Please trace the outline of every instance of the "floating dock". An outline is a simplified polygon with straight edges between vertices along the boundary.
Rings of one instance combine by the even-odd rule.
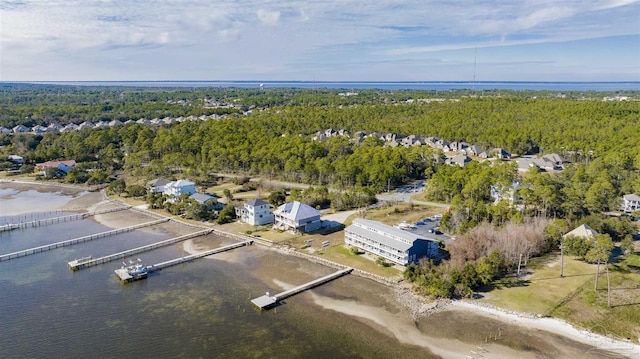
[[[237,248],[250,245],[254,242],[251,240],[241,242],[205,251],[187,256],[182,257],[159,263],[145,267],[144,275],[134,276],[129,273],[125,273],[128,267],[119,268],[114,271],[116,275],[125,283],[147,278],[147,273],[152,273],[163,269],[169,267],[195,260],[204,257]],[[143,273],[143,271],[138,271],[139,273]]]
[[[185,240],[210,234],[213,230],[211,229],[201,231],[177,237],[143,246],[101,257],[93,259],[92,257],[82,258],[68,262],[69,269],[76,271],[80,270],[126,257],[151,250],[157,248],[180,242]]]
[[[270,296],[268,292],[262,296],[251,300],[252,303],[261,309],[268,309],[276,305],[280,301],[288,297],[328,282],[352,272],[354,268],[346,268],[304,284],[271,296]]]
[[[73,221],[74,220],[81,220],[92,216],[120,211],[125,210],[131,209],[133,206],[126,206],[124,207],[119,207],[100,211],[62,216],[57,217],[38,220],[27,221],[18,223],[11,223],[0,226],[0,232],[31,227],[37,227],[43,225],[53,224]]]
[[[61,247],[69,246],[75,244],[90,241],[96,239],[118,234],[132,231],[137,229],[151,226],[166,222],[170,220],[168,217],[163,219],[144,223],[132,226],[90,235],[46,245],[32,248],[16,252],[0,255],[0,262],[30,255],[50,250]]]

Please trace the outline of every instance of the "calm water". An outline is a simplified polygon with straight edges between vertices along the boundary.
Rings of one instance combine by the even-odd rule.
[[[203,259],[154,273],[146,280],[124,285],[116,280],[113,271],[120,262],[112,262],[74,273],[67,269],[67,261],[87,255],[99,256],[172,237],[164,231],[151,229],[96,240],[0,263],[0,358],[71,358],[88,357],[111,358],[198,358],[361,358],[424,357],[428,354],[422,349],[398,343],[395,339],[379,333],[347,316],[315,307],[301,294],[275,310],[259,313],[248,300],[262,294],[267,285],[251,274],[261,261],[274,257],[283,271],[294,270],[301,265],[299,259],[279,256],[256,247],[243,248],[243,261],[238,263],[218,260]],[[0,254],[6,253],[111,229],[89,220],[83,220],[0,233]],[[5,216],[12,214],[12,205],[20,210],[19,199],[38,196],[42,203],[59,203],[72,198],[57,194],[35,195],[30,191],[17,193],[4,189],[0,205]],[[138,255],[148,264],[179,257],[181,252],[180,246],[170,246]],[[318,290],[320,294],[330,295],[331,283]],[[312,264],[303,264],[327,273],[328,269]],[[51,210],[40,205],[39,211]],[[0,217],[0,224],[8,220]]]
[[[507,82],[493,81],[479,81],[475,82],[455,81],[441,81],[437,82],[427,81],[370,82],[312,81],[61,81],[57,82],[29,82],[36,84],[50,84],[84,86],[121,86],[144,87],[226,87],[259,88],[262,83],[263,88],[304,88],[309,89],[318,88],[349,89],[430,90],[446,91],[451,90],[473,89],[478,90],[539,90],[562,91],[607,91],[630,90],[640,90],[640,82],[631,81],[627,82],[527,82],[511,81]]]

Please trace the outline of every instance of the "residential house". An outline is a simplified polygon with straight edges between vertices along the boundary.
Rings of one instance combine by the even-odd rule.
[[[0,127],[0,134],[8,134],[12,133],[12,130],[4,127]]]
[[[90,129],[96,127],[92,122],[86,121],[77,126],[77,130]]]
[[[220,210],[225,206],[217,202],[218,198],[209,194],[205,193],[193,193],[190,197],[199,203],[205,206],[207,210]]]
[[[375,254],[395,263],[405,266],[411,263],[416,263],[422,258],[433,258],[437,256],[439,244],[436,240],[418,235],[412,232],[392,227],[379,222],[360,218],[356,218],[345,230],[345,244],[359,248],[367,252]]]
[[[8,157],[8,161],[14,164],[21,165],[24,163],[24,159],[22,156],[16,155],[9,155]]]
[[[65,160],[63,161],[49,161],[42,163],[40,163],[36,164],[36,170],[42,171],[43,172],[48,168],[56,168],[66,174],[69,170],[73,169],[76,164],[76,160]]]
[[[195,183],[188,180],[179,180],[170,182],[164,185],[163,193],[167,196],[167,201],[172,202],[177,201],[180,196],[184,194],[191,195],[196,192]]]
[[[164,186],[169,183],[171,182],[165,178],[159,177],[147,183],[147,189],[149,193],[163,193],[164,191]]]
[[[461,167],[463,167],[467,164],[473,160],[461,152],[458,154],[449,158],[445,161],[446,164],[451,165],[457,165]]]
[[[275,222],[275,218],[274,214],[270,212],[270,206],[268,202],[260,199],[252,199],[252,200],[245,202],[243,206],[236,207],[236,215],[239,219],[240,222],[252,225],[263,225]]]
[[[520,186],[520,182],[516,181],[512,181],[511,186],[506,186],[502,184],[492,185],[490,187],[490,197],[496,204],[500,201],[506,201],[510,203],[515,203],[518,199],[516,194],[517,190]]]
[[[628,194],[623,196],[622,202],[622,206],[621,210],[626,213],[630,213],[634,211],[640,210],[640,196],[636,194]]]
[[[589,226],[586,224],[582,224],[573,230],[564,235],[563,238],[565,238],[569,236],[582,237],[589,239],[592,239],[594,235],[595,235],[599,234]]]
[[[301,233],[309,232],[321,228],[320,212],[314,208],[298,201],[286,203],[278,207],[274,212],[274,228]]]
[[[33,127],[32,127],[31,131],[35,134],[43,134],[47,132],[48,131],[47,127],[41,126],[42,125],[37,125]]]
[[[490,151],[490,154],[494,157],[498,159],[510,159],[511,157],[511,153],[501,148],[495,148]]]
[[[30,131],[31,130],[27,127],[23,125],[18,125],[14,127],[13,126],[12,131],[15,133],[26,133]]]

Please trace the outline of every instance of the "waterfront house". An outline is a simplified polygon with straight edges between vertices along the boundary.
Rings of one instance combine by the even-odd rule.
[[[36,164],[36,170],[41,171],[44,175],[44,171],[48,168],[56,168],[66,174],[69,170],[73,169],[76,164],[76,160],[65,160],[63,161],[49,161],[42,163]]]
[[[213,209],[217,210],[221,210],[224,206],[218,202],[216,197],[206,193],[193,193],[190,197],[200,204],[204,205],[208,211]]]
[[[164,185],[163,192],[167,197],[167,202],[173,202],[177,201],[180,196],[184,194],[191,195],[196,192],[195,183],[188,180],[179,180],[170,182]]]
[[[393,227],[380,222],[360,218],[356,218],[345,230],[345,244],[356,247],[365,251],[382,257],[397,264],[405,266],[411,263],[416,263],[422,258],[435,258],[438,254],[439,243],[434,239],[423,237],[412,232]]]
[[[636,194],[628,194],[623,196],[622,202],[622,206],[621,210],[626,213],[630,213],[634,211],[640,210],[640,196]]]
[[[286,203],[278,207],[274,212],[274,228],[289,231],[300,233],[309,232],[321,228],[320,212],[314,208],[298,201]]]
[[[16,155],[9,155],[8,157],[8,161],[12,163],[17,165],[21,165],[24,163],[24,159],[22,156]]]
[[[170,181],[164,178],[160,177],[159,177],[147,183],[147,189],[149,193],[163,193],[164,191],[164,186],[170,182]]]
[[[240,222],[252,225],[263,225],[273,223],[275,219],[274,214],[270,212],[270,206],[268,202],[260,199],[252,199],[252,200],[245,202],[243,206],[236,207],[236,215],[239,219]]]

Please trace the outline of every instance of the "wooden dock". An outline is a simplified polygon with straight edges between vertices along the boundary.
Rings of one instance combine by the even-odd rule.
[[[145,267],[144,275],[134,276],[127,272],[126,267],[119,268],[114,271],[117,277],[124,283],[129,283],[138,280],[147,278],[147,274],[162,270],[162,269],[184,263],[197,259],[244,246],[252,245],[253,241],[249,240],[221,247],[182,257],[159,263]]]
[[[211,255],[223,252],[244,246],[252,245],[253,241],[249,240],[217,248],[186,256],[155,264],[147,267],[149,273],[161,270],[165,268],[180,264]]]
[[[163,219],[144,223],[132,226],[90,235],[46,245],[6,254],[0,255],[0,262],[18,258],[58,248],[89,241],[96,239],[118,234],[132,231],[137,229],[151,226],[166,222],[170,220],[168,217]]]
[[[31,227],[37,227],[43,225],[61,223],[85,219],[92,216],[120,211],[125,210],[131,209],[131,206],[125,206],[110,209],[92,212],[68,215],[45,219],[28,221],[17,223],[11,223],[0,226],[0,232]]]
[[[252,303],[261,309],[268,309],[276,305],[280,301],[286,298],[328,282],[352,272],[354,268],[346,268],[304,284],[271,296],[270,296],[268,292],[262,296],[251,300]]]
[[[105,263],[154,249],[180,242],[185,240],[210,234],[213,230],[209,229],[173,238],[143,246],[131,249],[94,259],[90,257],[80,259],[68,262],[69,269],[76,271],[88,268],[97,265]]]

